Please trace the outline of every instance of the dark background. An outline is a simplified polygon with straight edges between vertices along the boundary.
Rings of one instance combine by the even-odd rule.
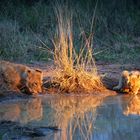
[[[140,62],[140,4],[140,0],[76,0],[60,0],[56,2],[60,5],[68,5],[68,8],[71,9],[73,17],[73,26],[74,44],[77,51],[80,49],[80,36],[82,31],[84,31],[88,37],[91,32],[90,28],[92,23],[93,16],[94,16],[93,25],[93,29],[92,31],[94,35],[93,48],[96,55],[95,56],[96,61],[100,61],[112,63],[136,63]],[[57,5],[55,0],[2,0],[0,2],[0,59],[15,61],[25,62],[38,61],[48,61],[52,56],[48,51],[48,47],[53,49],[51,41],[54,37],[56,32],[57,25],[57,21],[55,16],[54,7]]]

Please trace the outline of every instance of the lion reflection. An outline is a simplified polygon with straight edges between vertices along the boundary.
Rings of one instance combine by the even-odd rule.
[[[25,101],[15,103],[1,104],[0,107],[0,120],[3,121],[1,120],[12,121],[19,121],[21,123],[27,124],[26,123],[31,121],[34,120],[40,120],[42,117],[42,104],[41,99],[37,98],[33,99],[32,99]]]
[[[122,98],[123,101],[126,100],[125,103],[123,103],[122,107],[123,105],[123,114],[128,116],[129,115],[140,115],[140,96],[138,95],[134,95],[136,96],[129,96],[129,98],[125,99],[126,98]]]

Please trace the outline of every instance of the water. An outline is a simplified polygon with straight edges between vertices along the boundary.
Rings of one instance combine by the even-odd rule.
[[[61,131],[53,132],[48,132],[47,136],[41,137],[27,138],[30,140],[125,140],[123,139],[130,140],[140,140],[140,96],[134,96],[132,97],[128,95],[120,95],[107,97],[90,95],[81,95],[77,96],[73,95],[44,95],[46,96],[41,96],[37,98],[27,100],[10,102],[8,103],[4,103],[0,104],[0,121],[4,120],[8,121],[19,122],[22,126],[35,127],[43,127],[49,126],[54,127],[58,127]],[[18,138],[21,139],[28,139],[26,138]]]

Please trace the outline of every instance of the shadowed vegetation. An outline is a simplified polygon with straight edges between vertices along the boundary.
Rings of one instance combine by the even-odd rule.
[[[73,43],[76,47],[76,51],[79,51],[81,42],[78,40],[81,39],[82,41],[83,32],[84,30],[87,37],[91,34],[91,24],[93,24],[92,32],[94,33],[92,37],[93,39],[93,53],[97,61],[127,63],[128,61],[137,63],[139,61],[140,57],[138,54],[140,53],[140,38],[139,40],[140,32],[140,9],[140,2],[137,0],[102,0],[95,1],[97,0],[84,0],[76,1],[66,1],[61,3],[68,5],[68,8],[72,10],[73,20],[73,35],[74,41]],[[56,33],[57,23],[53,8],[55,2],[48,0],[28,0],[14,0],[4,1],[4,0],[0,2],[0,58],[8,60],[24,62],[41,61],[46,61],[50,58],[52,58],[52,56],[48,50],[48,47],[52,49],[53,47],[51,42],[52,38]]]

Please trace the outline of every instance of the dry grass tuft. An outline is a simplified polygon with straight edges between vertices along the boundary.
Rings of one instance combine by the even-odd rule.
[[[103,86],[99,76],[94,74],[93,72],[89,72],[83,69],[79,70],[77,69],[73,69],[73,71],[69,71],[69,69],[67,70],[63,70],[59,69],[58,71],[56,68],[55,74],[53,78],[53,80],[54,82],[59,84],[60,86],[60,90],[65,92],[72,93],[70,92],[79,93],[79,92],[86,93],[90,93],[94,91],[101,91],[103,88]]]
[[[82,92],[89,93],[97,91],[101,91],[104,88],[99,75],[98,75],[97,71],[93,57],[92,46],[92,38],[93,38],[92,34],[87,38],[85,34],[83,32],[83,39],[82,43],[84,42],[81,49],[80,49],[79,53],[77,53],[74,46],[74,42],[72,30],[72,17],[70,14],[64,13],[64,11],[68,11],[67,8],[68,7],[62,8],[58,6],[55,10],[57,16],[58,26],[58,30],[54,40],[53,39],[54,48],[55,46],[54,53],[54,60],[56,65],[56,69],[53,75],[52,79],[53,83],[57,83],[57,85],[59,85],[61,91],[68,92],[77,93]]]

